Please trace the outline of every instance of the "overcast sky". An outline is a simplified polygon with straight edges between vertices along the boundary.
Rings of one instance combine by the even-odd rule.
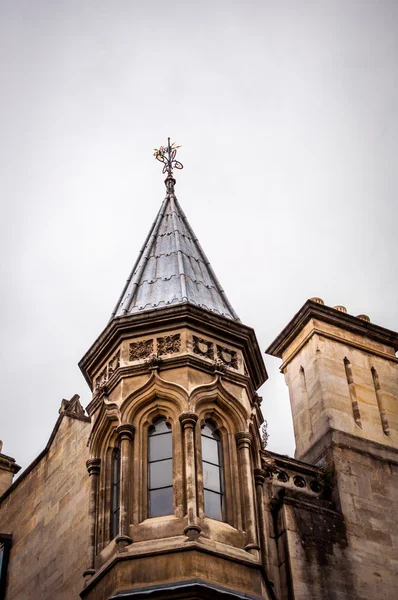
[[[0,50],[1,72],[0,156],[2,213],[1,258],[1,402],[0,435],[6,452],[24,467],[44,448],[56,420],[61,400],[78,392],[85,407],[91,394],[76,364],[105,326],[165,193],[161,165],[152,158],[153,149],[171,139],[183,145],[178,154],[185,167],[178,175],[176,194],[231,302],[244,323],[254,327],[263,351],[309,296],[321,296],[328,305],[344,304],[350,314],[367,313],[375,323],[393,329],[398,327],[397,227],[398,73],[398,2],[375,0],[329,0],[172,2],[120,0],[1,0],[0,5]],[[270,379],[261,390],[264,414],[269,423],[270,449],[292,455],[294,448],[288,393],[276,359],[264,356]]]

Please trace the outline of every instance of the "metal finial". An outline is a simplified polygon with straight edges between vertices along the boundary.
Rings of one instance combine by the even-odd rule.
[[[174,143],[170,144],[170,138],[168,138],[168,145],[164,147],[162,145],[159,149],[155,149],[153,154],[155,158],[164,164],[162,172],[163,174],[167,173],[167,178],[173,178],[173,168],[182,169],[183,165],[175,159],[177,151],[177,149],[182,146],[178,146]]]

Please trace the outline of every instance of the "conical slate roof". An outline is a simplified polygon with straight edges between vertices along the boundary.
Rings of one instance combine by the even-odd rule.
[[[228,300],[174,194],[174,185],[169,190],[138,257],[135,265],[113,313],[112,318],[153,309],[187,302],[237,321],[240,320]]]

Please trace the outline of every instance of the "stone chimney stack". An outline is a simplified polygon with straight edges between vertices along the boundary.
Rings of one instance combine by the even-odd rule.
[[[0,497],[11,486],[14,475],[19,471],[21,467],[17,465],[15,459],[12,458],[2,453],[3,442],[0,439]]]
[[[316,462],[326,446],[330,445],[332,437],[344,435],[398,449],[398,361],[396,354],[398,347],[398,334],[371,323],[367,315],[351,316],[344,306],[327,307],[319,297],[307,301],[267,350],[269,354],[282,358],[283,362],[281,368],[289,389],[296,444],[296,458],[309,462]]]

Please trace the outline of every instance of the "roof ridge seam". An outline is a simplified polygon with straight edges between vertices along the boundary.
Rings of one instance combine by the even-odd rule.
[[[173,274],[168,277],[158,277],[154,279],[151,280],[147,279],[141,281],[137,285],[137,287],[141,287],[144,284],[152,285],[158,281],[169,281],[173,278],[177,278],[182,274]],[[218,290],[218,288],[213,285],[209,285],[207,284],[203,281],[199,279],[194,279],[189,275],[183,274],[186,278],[190,279],[193,283],[201,284],[202,285],[208,289],[213,289]]]

